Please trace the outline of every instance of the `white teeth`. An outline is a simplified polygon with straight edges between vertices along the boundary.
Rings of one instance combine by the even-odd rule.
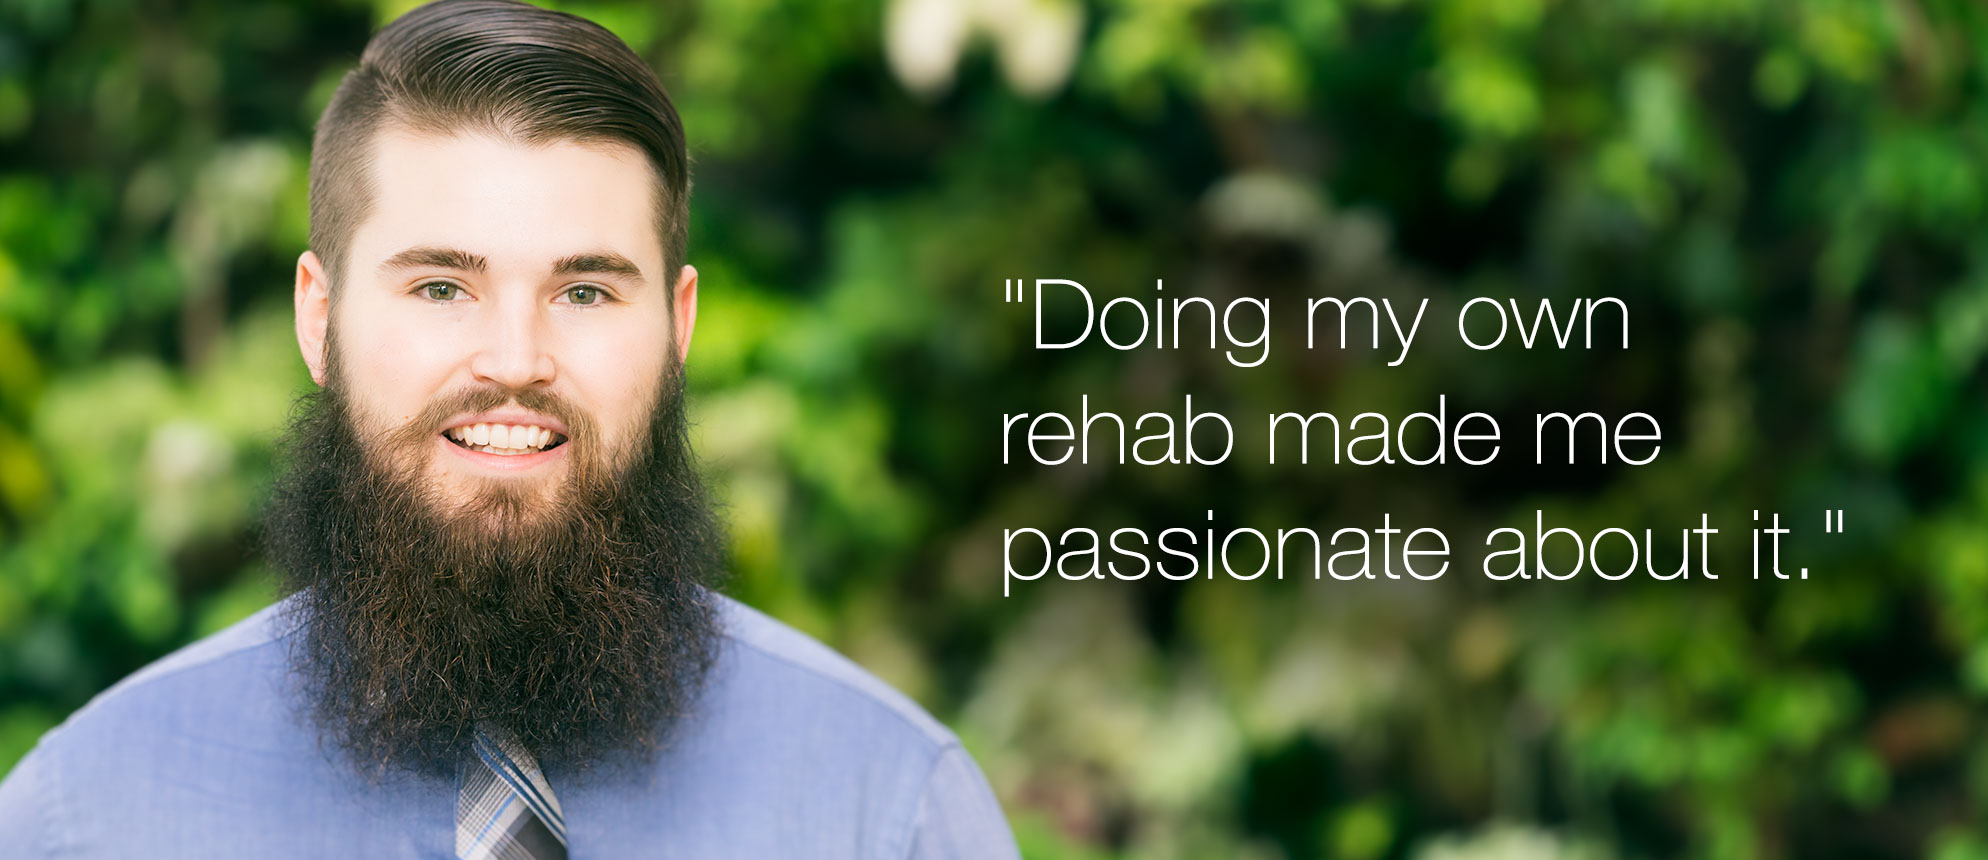
[[[479,423],[451,428],[444,433],[471,449],[489,453],[511,455],[531,453],[545,449],[551,444],[556,434],[548,428],[532,426]]]

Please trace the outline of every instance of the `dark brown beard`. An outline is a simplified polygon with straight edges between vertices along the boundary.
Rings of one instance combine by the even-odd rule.
[[[697,472],[687,436],[680,364],[664,380],[647,431],[617,463],[611,463],[587,417],[540,390],[480,389],[446,399],[375,443],[361,440],[335,367],[325,388],[305,396],[280,448],[288,462],[264,519],[265,552],[283,574],[298,631],[292,657],[313,716],[363,767],[447,774],[461,758],[474,727],[484,720],[508,727],[545,765],[584,769],[617,754],[647,755],[662,742],[666,729],[688,711],[714,657],[717,629],[713,593],[722,565],[723,535]],[[508,402],[561,419],[570,428],[567,481],[547,500],[494,483],[469,506],[446,511],[419,471],[446,415],[496,409]]]

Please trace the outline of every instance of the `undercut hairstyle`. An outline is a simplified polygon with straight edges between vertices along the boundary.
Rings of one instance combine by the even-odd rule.
[[[644,153],[656,176],[657,230],[664,254],[665,283],[673,290],[685,258],[690,181],[688,156],[681,121],[653,70],[613,33],[583,18],[510,0],[437,0],[410,11],[379,31],[365,48],[359,66],[344,77],[316,126],[309,177],[310,243],[328,269],[335,292],[347,266],[351,238],[372,204],[370,165],[377,137],[385,127],[438,135],[477,131],[536,146],[560,141],[627,144]]]

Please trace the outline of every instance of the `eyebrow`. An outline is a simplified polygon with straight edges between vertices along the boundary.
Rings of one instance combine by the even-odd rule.
[[[412,268],[442,268],[481,273],[487,271],[487,260],[482,256],[451,248],[422,246],[404,250],[388,258],[380,267],[382,271]]]
[[[625,256],[612,252],[602,251],[576,254],[563,258],[554,264],[553,275],[566,276],[581,274],[613,275],[628,279],[639,285],[644,282],[640,268]]]
[[[485,257],[457,249],[431,246],[420,246],[401,251],[388,258],[380,267],[382,271],[416,268],[444,268],[481,274],[487,271],[488,263]],[[596,251],[570,255],[559,260],[553,266],[554,276],[569,276],[583,274],[612,275],[627,279],[639,285],[644,282],[640,268],[626,256],[610,251]]]

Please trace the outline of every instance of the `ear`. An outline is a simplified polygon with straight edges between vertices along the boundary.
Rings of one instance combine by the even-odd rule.
[[[680,271],[673,300],[675,339],[680,361],[686,361],[696,319],[698,274],[694,266],[684,265]]]
[[[299,257],[296,270],[294,299],[296,335],[300,351],[314,382],[322,387],[326,381],[326,366],[325,344],[329,320],[330,282],[319,257],[313,251],[306,251]]]

